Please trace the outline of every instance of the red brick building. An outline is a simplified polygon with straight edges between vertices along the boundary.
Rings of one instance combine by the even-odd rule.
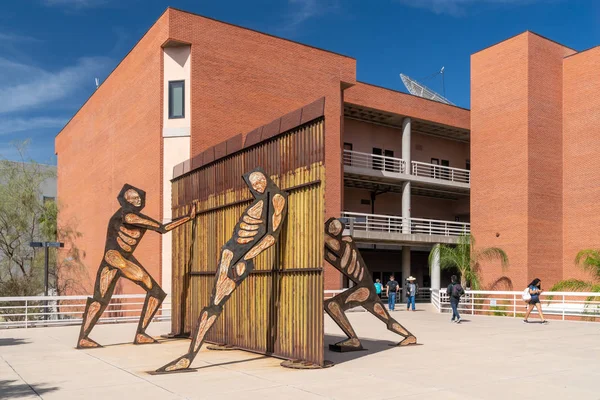
[[[421,285],[437,287],[446,279],[435,267],[430,275],[426,257],[435,243],[455,243],[459,234],[473,229],[480,246],[497,245],[506,250],[512,263],[507,275],[519,289],[534,275],[551,282],[578,274],[572,261],[577,250],[597,243],[592,205],[595,188],[588,185],[600,171],[591,158],[600,104],[595,97],[600,81],[591,74],[600,52],[593,49],[582,54],[528,32],[475,54],[472,58],[472,111],[356,81],[356,59],[171,8],[169,7],[57,136],[58,196],[63,208],[60,219],[73,223],[82,235],[77,246],[86,253],[90,289],[103,252],[107,221],[117,207],[116,196],[125,182],[147,191],[145,214],[162,221],[171,220],[170,185],[174,167],[237,135],[246,133],[325,97],[326,215],[346,217],[375,278],[386,280],[392,273],[402,279],[412,273]],[[171,281],[171,236],[148,234],[136,252],[136,257],[169,293]],[[335,289],[348,285],[334,269],[325,271],[325,288]],[[484,269],[483,283],[490,286],[504,273],[493,265]],[[121,292],[135,292],[137,288],[124,282]],[[588,79],[596,83],[580,85]]]

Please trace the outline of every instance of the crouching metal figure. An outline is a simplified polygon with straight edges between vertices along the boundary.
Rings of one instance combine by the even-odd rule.
[[[142,310],[134,342],[136,344],[154,343],[157,341],[145,333],[147,327],[166,296],[167,295],[132,254],[148,229],[163,234],[195,218],[196,208],[195,203],[191,208],[189,216],[180,217],[167,224],[162,224],[140,213],[145,205],[145,192],[125,183],[117,198],[121,206],[109,221],[104,255],[98,271],[92,298],[88,298],[83,317],[77,348],[90,348],[101,347],[98,343],[89,338],[89,334],[108,305],[113,294],[117,282],[120,277],[128,279],[143,288],[147,294]]]
[[[342,236],[344,225],[339,219],[331,218],[325,224],[325,260],[355,283],[355,286],[326,301],[324,305],[325,310],[349,338],[329,346],[331,350],[341,352],[363,350],[362,345],[343,311],[360,305],[387,325],[387,329],[404,337],[404,339],[397,345],[404,346],[417,343],[417,338],[390,316],[376,293],[374,284],[371,276],[358,249],[351,236]]]
[[[200,349],[206,335],[221,314],[225,304],[233,292],[244,280],[254,268],[254,258],[278,242],[281,229],[287,215],[287,193],[279,189],[273,181],[260,169],[256,169],[242,176],[255,199],[244,212],[235,227],[233,235],[221,249],[221,253],[209,306],[203,308],[192,335],[192,340],[187,353],[158,369],[155,373],[165,373],[184,370],[188,369]]]

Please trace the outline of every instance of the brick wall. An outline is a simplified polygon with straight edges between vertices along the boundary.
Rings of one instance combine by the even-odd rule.
[[[600,143],[600,75],[597,70],[600,63],[600,48],[595,48],[564,59],[563,80],[563,112],[564,134],[563,151],[564,169],[563,178],[564,186],[563,199],[564,205],[563,268],[565,279],[570,277],[589,280],[591,276],[575,265],[574,260],[578,251],[589,248],[600,248],[600,214],[599,210],[600,188],[598,181],[600,174],[600,165],[597,160]]]
[[[527,280],[528,208],[528,162],[527,119],[528,34],[524,33],[471,56],[471,229],[479,247],[498,246],[508,253],[511,265],[507,274],[517,288],[525,285]],[[504,274],[498,263],[484,263],[482,270],[483,287],[491,285]]]
[[[544,280],[543,287],[548,288],[563,278],[562,257],[562,172],[563,168],[562,155],[563,134],[562,117],[563,71],[563,58],[575,51],[535,34],[528,34],[528,53],[528,208],[528,281],[539,278]]]
[[[58,197],[61,210],[59,224],[71,223],[82,235],[77,245],[85,254],[86,274],[76,276],[83,286],[83,292],[91,293],[96,272],[103,256],[108,220],[119,207],[116,197],[125,182],[147,191],[144,213],[156,219],[161,218],[161,100],[162,96],[161,45],[167,38],[168,26],[167,16],[163,15],[72,119],[56,138],[55,145],[58,161]],[[136,251],[136,256],[140,262],[156,280],[161,282],[159,234],[148,232]],[[141,291],[138,287],[122,279],[116,292],[133,293]]]
[[[342,82],[351,83],[355,81],[355,59],[339,55],[181,11],[169,9],[170,29],[170,38],[191,44],[192,120],[191,156],[195,156],[207,148],[235,135],[246,132],[299,108],[325,95],[326,179],[326,216],[338,216],[341,208],[341,126]],[[332,269],[325,273],[326,288],[338,288],[340,284],[340,274]]]
[[[472,101],[471,129],[472,137],[472,180],[471,207],[472,231],[479,247],[498,246],[507,252],[511,266],[506,273],[516,288],[524,287],[534,276],[544,280],[544,287],[549,287],[562,278],[562,59],[574,51],[530,32],[526,32],[473,55],[471,59],[472,79],[471,97]],[[491,285],[504,274],[495,262],[483,264],[484,284]]]

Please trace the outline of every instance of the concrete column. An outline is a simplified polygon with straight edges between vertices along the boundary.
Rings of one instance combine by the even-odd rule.
[[[435,290],[440,290],[441,280],[440,276],[441,274],[439,251],[434,253],[432,260],[431,271],[431,288]],[[434,249],[439,247],[439,244],[436,244]]]
[[[406,278],[410,277],[411,271],[411,250],[410,246],[402,246],[402,276],[398,277],[398,281],[401,286],[400,288],[405,289]],[[402,292],[402,302],[406,302],[406,291],[404,290]]]
[[[411,174],[411,119],[407,117],[403,119],[402,126],[402,158],[406,164],[406,173]],[[410,182],[403,183],[402,200],[402,207],[403,227],[402,231],[405,235],[410,233],[410,225],[409,220],[411,216],[411,186]]]
[[[402,219],[403,223],[402,228],[402,234],[410,234],[411,203],[411,182],[403,182],[402,187]]]
[[[411,119],[407,117],[403,119],[402,126],[402,159],[406,161],[407,173],[410,173],[411,169],[410,163],[411,161]]]

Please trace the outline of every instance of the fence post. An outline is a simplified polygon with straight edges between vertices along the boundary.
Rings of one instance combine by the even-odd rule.
[[[516,317],[516,294],[513,294],[513,317]]]
[[[25,300],[25,327],[27,330],[28,326],[28,302],[29,301]]]
[[[475,294],[471,293],[471,314],[474,315],[474,295]]]
[[[565,316],[565,296],[563,293],[562,298],[562,319],[564,322]],[[584,309],[585,311],[585,307],[584,305]]]

